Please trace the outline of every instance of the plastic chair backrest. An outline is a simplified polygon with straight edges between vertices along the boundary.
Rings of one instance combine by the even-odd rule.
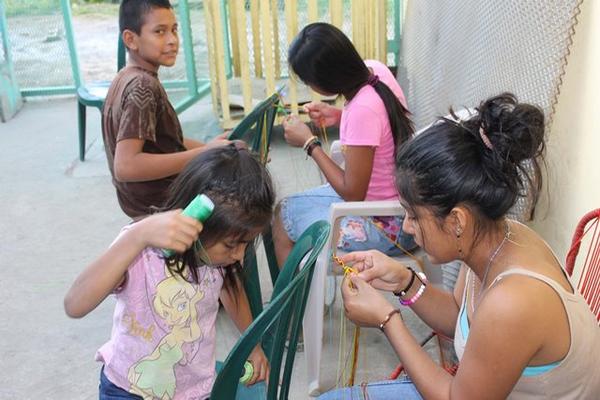
[[[213,400],[234,399],[244,363],[255,346],[262,341],[265,352],[270,361],[270,372],[267,399],[288,399],[293,364],[295,357],[298,338],[316,260],[326,241],[331,227],[324,221],[317,221],[303,233],[295,244],[274,287],[273,297],[270,303],[248,328],[238,341],[225,361],[222,369],[217,376],[211,394]],[[283,371],[280,371],[285,353],[286,357]],[[301,269],[301,261],[309,254]],[[288,331],[290,335],[287,347]]]
[[[571,247],[566,258],[566,272],[572,277],[575,268],[575,264],[583,239],[586,238],[586,245],[588,250],[584,261],[581,267],[581,272],[577,288],[588,303],[598,322],[600,322],[600,208],[588,213],[581,219],[577,226],[572,239]]]
[[[260,155],[261,162],[265,165],[268,159],[268,154],[273,126],[277,112],[277,106],[280,100],[279,93],[275,93],[268,98],[260,103],[233,129],[228,138],[230,140],[239,140],[244,139],[249,143],[251,151],[256,152]]]

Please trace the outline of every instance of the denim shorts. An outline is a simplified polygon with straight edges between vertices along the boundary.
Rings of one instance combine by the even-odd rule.
[[[103,367],[100,375],[99,396],[99,400],[143,400],[143,398],[137,395],[130,393],[114,384],[107,378],[103,371],[104,367]],[[264,381],[261,381],[249,386],[240,383],[238,386],[236,396],[236,400],[251,399],[266,399],[266,385]],[[223,363],[218,361],[215,368],[217,373],[222,369]]]
[[[403,232],[401,228],[404,217],[398,216],[389,218],[388,222],[398,226],[398,233],[392,237],[385,234],[378,226],[376,219],[368,217],[345,217],[340,223],[340,238],[337,247],[347,252],[375,249],[391,256],[401,255],[402,251],[398,246],[406,250],[413,250],[416,246],[412,236]],[[282,199],[280,215],[285,230],[291,240],[296,242],[300,235],[313,223],[320,220],[328,220],[330,204],[345,202],[328,183],[327,184]]]
[[[407,379],[401,379],[397,380],[392,380],[370,383],[365,386],[356,386],[338,389],[327,392],[318,397],[318,400],[395,400],[399,399],[406,400],[422,400],[421,396],[412,382]]]

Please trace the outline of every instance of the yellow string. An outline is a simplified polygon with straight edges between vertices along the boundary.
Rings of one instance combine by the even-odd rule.
[[[417,263],[422,272],[424,271],[424,267],[422,259],[414,256],[412,253],[400,246],[397,242],[393,240],[388,236],[387,232],[374,222],[373,222],[372,218],[366,218],[376,229],[380,231],[385,238],[393,245],[397,248],[401,250],[405,255]]]
[[[322,138],[324,143],[323,143],[326,149],[329,149],[329,144],[327,131],[325,125],[321,122],[320,126],[321,134]]]
[[[342,361],[346,346],[345,344],[346,328],[346,320],[342,312],[340,323],[340,343],[338,363],[338,371],[337,375],[340,379],[337,381],[346,382],[348,386],[353,386],[355,379],[358,362],[359,343],[360,335],[360,327],[355,326],[353,336],[353,347],[351,357],[351,365],[350,376],[346,379],[347,365],[347,361]],[[345,264],[341,258],[333,254],[332,256],[333,260],[341,266],[344,272],[344,277],[359,272],[354,268]],[[349,287],[355,288],[349,278],[348,281]]]

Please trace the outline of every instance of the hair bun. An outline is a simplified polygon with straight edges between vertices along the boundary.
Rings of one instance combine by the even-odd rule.
[[[514,95],[510,93],[504,93],[484,101],[477,107],[480,126],[487,136],[493,146],[493,150],[503,159],[518,164],[525,160],[537,157],[544,149],[544,114],[540,108],[529,104],[519,103]]]

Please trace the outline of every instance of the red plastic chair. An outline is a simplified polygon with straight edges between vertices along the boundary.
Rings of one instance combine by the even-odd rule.
[[[588,213],[583,217],[577,226],[572,240],[571,247],[566,258],[566,272],[572,277],[575,268],[575,264],[582,242],[587,249],[587,253],[584,261],[582,265],[578,267],[581,271],[577,288],[588,303],[592,311],[596,316],[598,322],[600,323],[600,222],[600,208]]]

